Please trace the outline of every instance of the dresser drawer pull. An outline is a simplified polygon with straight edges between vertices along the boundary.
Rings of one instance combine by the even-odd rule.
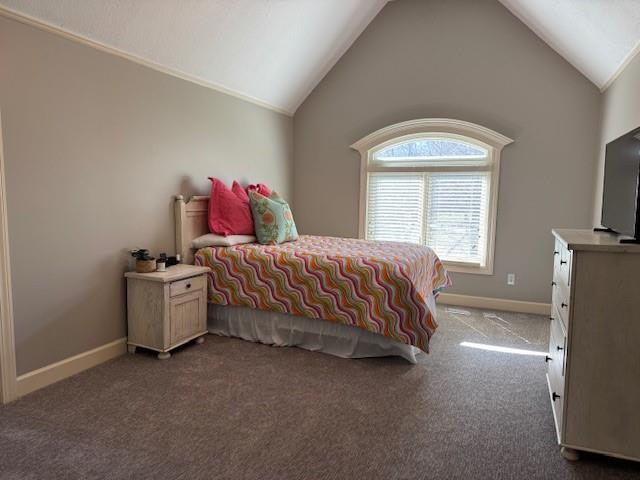
[[[559,254],[561,252],[557,251],[554,251],[553,254],[554,256]]]
[[[567,262],[566,260],[561,260],[560,263],[560,265],[564,265],[568,263]]]
[[[558,284],[554,281],[552,281],[551,284],[552,287],[554,287]]]
[[[563,351],[564,349],[564,347],[558,346],[557,347],[557,351]]]
[[[552,361],[552,357],[549,357],[547,354],[545,357],[545,363],[549,363],[547,362]]]
[[[551,316],[548,318],[552,321],[555,320],[553,316]]]
[[[560,398],[560,394],[559,396],[556,392],[553,392],[552,395],[552,400],[555,402],[556,399]]]
[[[563,302],[562,304],[561,302],[561,308],[567,308],[568,306],[569,305]]]
[[[191,283],[187,283],[185,287],[187,288],[185,289],[190,289],[192,285]]]

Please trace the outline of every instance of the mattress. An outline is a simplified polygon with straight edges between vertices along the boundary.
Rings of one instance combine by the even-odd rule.
[[[420,349],[427,352],[430,338],[437,327],[435,316],[435,294],[451,283],[448,274],[436,254],[430,248],[418,245],[394,242],[378,242],[333,237],[301,236],[297,241],[276,245],[245,244],[228,247],[208,247],[196,251],[195,264],[211,267],[208,276],[208,301],[213,304],[238,306],[330,321],[362,329]]]

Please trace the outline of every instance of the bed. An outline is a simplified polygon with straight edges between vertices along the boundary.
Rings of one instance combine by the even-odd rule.
[[[208,197],[196,196],[187,201],[179,195],[176,199],[176,236],[177,250],[185,262],[208,266],[211,270],[208,276],[208,330],[212,333],[280,346],[295,346],[347,358],[398,355],[415,364],[419,351],[428,352],[429,341],[437,326],[435,318],[435,297],[438,291],[451,284],[447,272],[432,249],[412,244],[302,235],[298,241],[275,245],[246,244],[229,247],[208,247],[196,251],[190,247],[193,239],[208,232],[207,221]]]

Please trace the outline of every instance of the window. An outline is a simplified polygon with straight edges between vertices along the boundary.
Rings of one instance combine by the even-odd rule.
[[[362,155],[361,177],[360,236],[368,239],[397,241],[423,244],[431,247],[452,271],[492,274],[493,268],[493,254],[500,150],[512,140],[483,127],[465,122],[443,119],[425,119],[397,124],[374,133],[353,145]]]

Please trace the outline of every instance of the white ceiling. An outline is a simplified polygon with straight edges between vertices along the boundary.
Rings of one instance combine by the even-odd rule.
[[[637,52],[637,47],[640,41],[640,0],[499,0],[554,49],[600,88],[605,88],[631,54]]]
[[[131,56],[147,64],[286,113],[292,114],[381,9],[389,0],[12,0],[0,0],[0,7]],[[553,48],[602,89],[637,48],[640,37],[640,0],[499,0]]]
[[[293,113],[306,97],[382,8],[388,0],[77,0],[0,0],[0,5],[66,31],[133,55],[176,72],[183,73],[213,87],[251,99],[289,114]]]

